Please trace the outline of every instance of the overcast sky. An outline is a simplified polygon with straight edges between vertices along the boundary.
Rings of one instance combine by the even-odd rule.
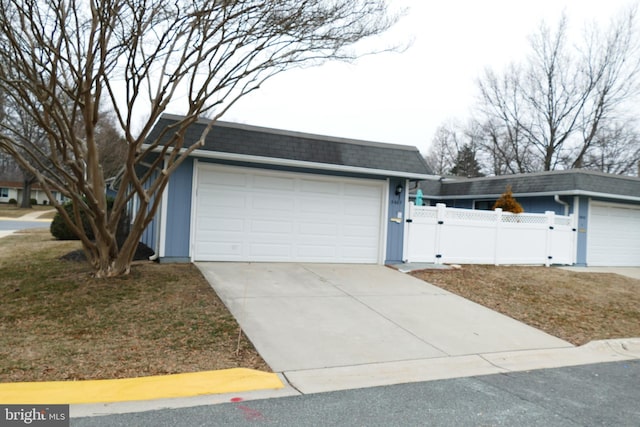
[[[465,119],[476,97],[476,80],[487,66],[501,71],[507,64],[523,57],[528,46],[527,37],[536,30],[543,19],[554,27],[564,10],[568,18],[570,30],[577,40],[586,23],[596,21],[604,25],[624,8],[637,2],[628,0],[452,0],[443,1],[389,0],[393,7],[408,6],[407,14],[384,38],[392,42],[413,39],[411,47],[403,53],[391,53],[362,58],[354,64],[332,63],[313,68],[287,71],[268,82],[256,92],[243,99],[224,116],[223,120],[304,132],[374,141],[414,145],[426,154],[437,127],[450,118]]]

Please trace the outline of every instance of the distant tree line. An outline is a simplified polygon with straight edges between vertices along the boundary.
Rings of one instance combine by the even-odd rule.
[[[440,126],[434,137],[427,159],[435,173],[465,176],[497,175],[561,169],[582,168],[618,174],[637,174],[640,157],[640,130],[638,102],[640,91],[640,39],[637,26],[637,9],[633,7],[622,12],[604,28],[594,24],[586,27],[581,41],[575,44],[568,36],[568,18],[563,15],[553,29],[543,22],[529,40],[529,51],[524,61],[512,64],[499,72],[488,67],[477,82],[479,96],[471,117],[466,123],[452,120]]]

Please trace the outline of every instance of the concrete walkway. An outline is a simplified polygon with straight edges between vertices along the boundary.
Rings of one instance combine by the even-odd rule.
[[[559,268],[570,271],[584,273],[612,273],[640,280],[640,267],[575,267],[560,267]]]
[[[0,214],[0,220],[24,221],[29,222],[37,221],[50,222],[53,220],[50,218],[41,219],[40,217],[44,215],[55,211],[55,209],[50,209],[48,210],[35,210],[31,212],[25,214],[19,217],[2,217]]]
[[[444,370],[449,363],[476,375],[495,371],[495,365],[484,355],[565,349],[573,349],[571,344],[503,315],[412,277],[383,266],[373,265],[288,264],[252,263],[198,263],[197,265],[236,318],[261,355],[274,371],[282,373],[294,387],[303,393],[422,380]]]

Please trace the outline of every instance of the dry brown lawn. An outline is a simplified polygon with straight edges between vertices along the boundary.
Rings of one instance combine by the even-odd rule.
[[[239,334],[239,326],[197,269],[191,264],[158,264],[150,262],[135,262],[130,276],[120,279],[102,280],[91,277],[87,263],[60,260],[61,256],[79,247],[77,242],[54,241],[47,230],[34,230],[0,239],[0,382],[120,378],[240,367],[270,370],[248,340]]]
[[[61,260],[61,256],[80,247],[78,242],[54,241],[47,230],[31,230],[0,239],[0,382],[120,378],[241,367],[265,370],[269,369],[248,340],[241,334],[237,323],[197,269],[191,264],[157,264],[149,262],[135,262],[130,277],[103,281],[93,278],[87,265],[81,262]],[[427,270],[414,273],[415,276],[578,345],[597,339],[632,337],[640,337],[640,281],[612,274],[570,272],[554,268],[474,266],[469,265],[457,270]]]
[[[640,337],[640,281],[615,274],[573,272],[555,268],[538,267],[465,265],[460,269],[414,271],[414,276],[535,327],[577,345],[601,339]]]

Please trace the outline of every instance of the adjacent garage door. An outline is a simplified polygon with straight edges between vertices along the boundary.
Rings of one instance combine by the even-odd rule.
[[[587,239],[587,265],[592,266],[640,266],[640,209],[629,206],[591,202],[589,210],[589,221]]]
[[[337,178],[317,175],[267,171],[245,168],[200,164],[197,170],[193,257],[198,261],[328,262],[347,263],[378,263],[381,256],[381,230],[382,208],[385,181]]]

